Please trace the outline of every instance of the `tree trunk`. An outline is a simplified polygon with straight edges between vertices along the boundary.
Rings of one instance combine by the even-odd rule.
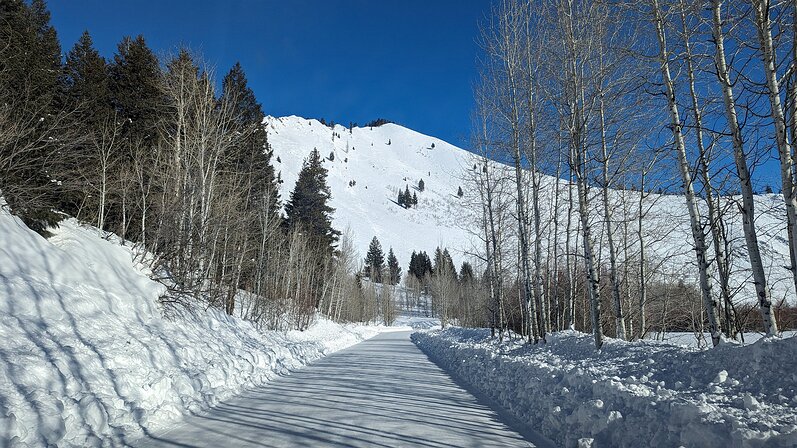
[[[770,0],[752,0],[764,72],[766,77],[771,113],[776,133],[775,138],[778,149],[781,169],[782,191],[786,208],[788,232],[791,256],[791,260],[797,260],[797,197],[795,197],[793,160],[791,147],[786,132],[786,123],[780,97],[780,86],[777,77],[774,48],[771,34],[770,11]],[[771,303],[763,303],[759,297],[759,305],[763,315],[772,316],[772,321],[764,320],[765,330],[768,335],[774,335],[778,332],[771,309]],[[792,263],[791,269],[796,292],[797,290],[797,267]]]
[[[699,212],[695,196],[690,167],[687,157],[681,122],[676,99],[674,84],[671,77],[669,67],[669,56],[667,48],[662,12],[657,0],[652,0],[653,11],[654,15],[653,20],[656,29],[659,46],[659,60],[662,79],[665,86],[671,123],[671,129],[675,143],[679,167],[683,183],[686,203],[690,218],[690,225],[695,245],[695,251],[698,267],[701,292],[708,320],[713,344],[716,346],[720,340],[720,331],[717,323],[718,301],[712,297],[706,255],[705,236],[702,229]]]
[[[737,116],[735,100],[725,56],[724,41],[724,34],[722,30],[721,7],[721,0],[712,0],[713,34],[716,51],[715,59],[718,79],[722,88],[726,114],[732,137],[734,152],[734,158],[741,187],[743,203],[741,209],[745,239],[757,297],[766,333],[770,336],[777,334],[777,323],[771,308],[771,299],[760,252],[755,224],[754,201],[754,195],[747,163],[743,140]]]

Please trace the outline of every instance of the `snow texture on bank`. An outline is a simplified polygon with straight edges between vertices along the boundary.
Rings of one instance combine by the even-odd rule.
[[[570,331],[550,335],[546,345],[529,346],[518,340],[500,342],[490,338],[489,330],[451,328],[443,330],[415,333],[412,338],[432,359],[473,388],[488,396],[515,416],[561,446],[688,447],[797,447],[797,337],[782,339],[763,339],[746,346],[727,344],[708,350],[651,342],[626,342],[608,339],[600,352],[595,351],[591,335]]]
[[[132,250],[113,238],[103,239],[97,229],[80,225],[74,220],[65,221],[49,241],[32,232],[0,205],[0,389],[0,446],[119,446],[147,432],[166,428],[186,413],[204,410],[248,387],[262,384],[329,353],[373,336],[378,329],[352,326],[346,327],[324,320],[317,321],[307,332],[260,332],[249,323],[215,310],[182,310],[165,319],[156,303],[164,288],[147,276],[147,272],[135,264]]]

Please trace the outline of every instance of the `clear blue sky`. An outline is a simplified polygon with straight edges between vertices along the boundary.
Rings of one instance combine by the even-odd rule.
[[[122,1],[96,0],[50,0],[48,4],[65,53],[71,48],[84,30],[91,32],[99,52],[111,59],[122,36],[142,34],[156,53],[163,54],[181,45],[186,45],[203,56],[222,76],[236,61],[240,61],[266,114],[279,116],[292,114],[349,124],[350,120],[361,124],[379,117],[390,119],[418,131],[464,146],[467,140],[473,103],[472,84],[475,78],[477,24],[489,10],[489,1],[474,0],[274,1],[241,0],[221,1],[194,0]]]

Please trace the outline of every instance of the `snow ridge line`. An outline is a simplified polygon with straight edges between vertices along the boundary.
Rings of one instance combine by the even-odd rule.
[[[668,447],[672,446],[727,447],[797,447],[797,413],[795,407],[794,386],[797,375],[785,374],[788,379],[768,395],[758,394],[760,401],[747,391],[762,387],[770,378],[763,378],[761,383],[743,377],[735,370],[720,370],[714,378],[700,377],[695,374],[696,368],[716,372],[717,365],[737,363],[743,368],[766,361],[777,351],[784,361],[797,349],[797,339],[759,342],[750,346],[721,348],[719,354],[658,343],[630,343],[610,339],[604,352],[589,354],[590,336],[574,332],[551,335],[548,345],[529,347],[520,342],[498,342],[489,338],[489,330],[451,328],[441,331],[417,332],[411,339],[433,360],[472,388],[488,397],[519,420],[553,441],[558,446]]]

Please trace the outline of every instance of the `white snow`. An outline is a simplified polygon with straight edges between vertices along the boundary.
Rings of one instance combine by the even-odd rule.
[[[412,338],[433,360],[473,388],[486,395],[560,446],[672,447],[677,446],[756,447],[797,447],[797,374],[794,369],[797,356],[797,338],[764,338],[745,346],[725,343],[714,349],[708,350],[649,341],[627,342],[609,339],[600,352],[595,351],[591,335],[569,331],[549,335],[548,344],[530,346],[517,339],[501,343],[490,337],[489,330],[453,328],[415,333]]]
[[[355,127],[351,130],[340,125],[330,128],[313,119],[291,116],[278,118],[269,116],[266,120],[269,143],[274,151],[274,166],[282,176],[281,195],[284,202],[288,199],[304,160],[315,147],[325,159],[334,153],[334,161],[324,160],[332,194],[331,205],[336,209],[332,222],[338,230],[351,229],[357,249],[363,257],[373,236],[378,237],[384,249],[393,248],[405,273],[412,251],[424,250],[431,254],[437,246],[448,247],[457,266],[482,245],[471,233],[476,227],[478,207],[468,203],[468,170],[473,170],[473,154],[436,138],[393,124],[371,128]],[[669,279],[682,279],[696,283],[697,269],[691,241],[691,232],[683,196],[650,194],[645,200],[646,216],[643,229],[650,265],[659,267],[660,275]],[[795,294],[790,272],[782,267],[790,265],[785,227],[785,211],[781,195],[756,195],[757,223],[762,256],[770,281],[773,302],[777,303],[786,297],[792,305]],[[733,272],[730,286],[741,291],[737,296],[741,302],[755,303],[755,293],[750,276],[740,217],[731,196],[723,208],[730,210],[727,227],[731,248]],[[555,231],[560,235],[559,244],[563,244],[566,231],[566,191],[563,183],[545,175],[542,180],[542,213],[550,215],[557,184],[561,190],[560,214]],[[610,194],[617,220],[622,210],[621,196],[626,195],[630,215],[635,216],[638,193],[614,191]],[[405,210],[396,203],[398,191],[407,185],[418,196],[419,206]],[[425,192],[413,190],[421,178],[425,184]],[[457,197],[457,191],[460,186],[465,190],[465,198]],[[636,251],[639,243],[630,241],[631,250]],[[602,210],[596,209],[592,216],[602,216]],[[571,231],[575,238],[577,231],[574,227]],[[600,194],[599,189],[593,189],[593,194]],[[630,239],[636,238],[632,229]]]
[[[164,287],[148,278],[147,271],[134,262],[134,251],[114,238],[103,239],[97,229],[80,225],[74,220],[66,220],[48,241],[31,231],[6,211],[0,198],[0,371],[0,446],[103,446],[124,444],[146,432],[163,429],[189,412],[199,412],[252,386],[259,385],[330,353],[371,337],[380,330],[374,327],[344,326],[319,318],[307,332],[260,332],[249,323],[216,310],[180,309],[164,318],[156,302]]]

